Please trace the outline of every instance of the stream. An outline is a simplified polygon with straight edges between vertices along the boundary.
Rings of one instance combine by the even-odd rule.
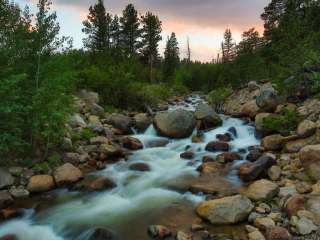
[[[236,128],[237,135],[230,143],[232,151],[241,152],[244,159],[247,153],[248,147],[261,144],[254,134],[254,127],[246,124],[241,120],[223,116],[223,126],[204,133],[204,143],[192,143],[191,138],[176,140],[169,139],[169,143],[164,147],[152,147],[154,141],[168,139],[157,136],[155,129],[151,126],[142,134],[133,135],[144,144],[144,149],[135,152],[126,159],[108,166],[105,170],[94,173],[95,175],[108,176],[117,184],[117,188],[97,193],[87,193],[71,192],[63,189],[55,191],[56,199],[46,207],[38,210],[28,209],[22,218],[9,221],[0,225],[0,237],[9,234],[15,234],[19,240],[88,240],[96,227],[104,227],[111,231],[118,240],[145,240],[149,239],[147,232],[148,225],[161,224],[179,227],[190,227],[195,216],[194,207],[206,197],[200,194],[192,194],[187,190],[191,181],[199,176],[197,169],[201,164],[202,156],[214,156],[220,153],[209,153],[204,150],[207,143],[216,139],[216,134],[224,134],[232,127]],[[242,185],[241,181],[237,175],[237,168],[244,160],[238,159],[234,164],[226,178],[234,185]],[[180,108],[194,110],[196,105],[202,100],[198,97],[190,97],[187,102],[180,105],[171,105],[168,111]],[[151,170],[147,172],[141,172],[129,170],[129,166],[133,163],[145,163],[149,165]],[[184,152],[187,146],[197,154],[194,160],[185,160],[180,158],[180,154]]]

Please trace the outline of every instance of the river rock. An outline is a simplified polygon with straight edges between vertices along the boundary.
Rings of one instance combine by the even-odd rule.
[[[226,153],[229,149],[229,144],[227,142],[217,141],[212,141],[208,143],[205,148],[206,151],[213,152],[225,151]]]
[[[143,113],[138,113],[140,114],[136,114],[133,119],[134,119],[134,125],[136,129],[140,132],[143,132],[150,126],[151,122],[151,121],[147,114]]]
[[[250,92],[252,92],[260,89],[260,87],[257,83],[256,81],[250,81],[248,84],[248,88]]]
[[[6,187],[8,187],[14,184],[14,178],[9,171],[3,168],[0,168],[0,189],[2,189]]]
[[[300,160],[305,170],[312,179],[316,180],[320,180],[320,144],[318,145],[309,145],[305,147],[302,149],[301,150],[299,154]]]
[[[29,181],[27,188],[29,192],[33,193],[44,192],[51,190],[55,187],[55,185],[53,177],[49,175],[35,175],[30,178]]]
[[[167,112],[163,112],[157,113],[154,119],[154,126],[159,135],[167,137],[176,138],[185,138],[190,136],[195,128],[196,122],[194,115],[190,112],[185,110],[180,109],[175,111]]]
[[[265,231],[273,227],[275,227],[275,223],[271,218],[267,217],[263,217],[261,218],[256,218],[254,222],[254,226],[255,226],[259,229],[263,231]]]
[[[207,104],[203,103],[198,105],[194,114],[197,121],[197,129],[200,130],[205,130],[214,128],[222,125],[222,121],[223,122],[221,118],[214,110],[214,109]]]
[[[89,103],[89,108],[90,112],[94,115],[96,115],[100,117],[104,117],[105,113],[105,112],[104,108],[99,105],[96,103],[91,103],[90,105]]]
[[[279,179],[281,176],[281,168],[278,166],[275,165],[273,166],[270,168],[269,167],[268,174],[269,178],[273,181],[275,181],[279,180]]]
[[[250,232],[248,235],[248,239],[251,240],[265,240],[265,237],[264,236],[260,231],[256,230],[257,231]]]
[[[195,156],[194,152],[190,151],[185,151],[187,152],[184,152],[180,154],[180,158],[190,160],[194,158]]]
[[[9,191],[10,194],[16,199],[24,199],[29,197],[30,193],[28,190],[21,186],[22,187],[12,187]]]
[[[54,178],[57,185],[60,186],[66,185],[77,182],[78,181],[83,177],[83,175],[80,169],[79,169],[70,163],[67,163],[57,168],[54,172]]]
[[[288,230],[282,227],[278,226],[274,226],[269,229],[268,230],[266,233],[266,239],[269,240],[292,240],[292,237],[288,231]]]
[[[108,121],[114,128],[119,129],[122,133],[123,134],[132,134],[133,121],[130,117],[120,114],[113,114],[109,117]]]
[[[170,236],[171,235],[171,231],[166,227],[161,225],[152,225],[148,227],[148,233],[152,236],[150,237],[156,238],[163,239]]]
[[[74,114],[70,119],[69,123],[72,128],[75,128],[80,127],[85,128],[87,125],[83,119],[79,114]]]
[[[316,140],[314,136],[312,136],[308,138],[299,139],[287,142],[284,147],[284,152],[289,153],[295,153],[299,152],[302,148],[308,145],[310,145],[316,142]]]
[[[164,138],[158,138],[156,139],[152,139],[148,141],[147,140],[146,147],[150,148],[165,147],[169,142],[169,140]]]
[[[238,153],[234,152],[227,152],[225,153],[219,154],[217,157],[217,161],[222,163],[226,163],[231,162],[235,160],[240,160],[241,158],[241,157]]]
[[[232,140],[232,136],[231,133],[226,133],[224,134],[217,134],[216,137],[219,141],[228,142],[230,142]]]
[[[255,100],[252,100],[248,102],[243,105],[241,111],[242,115],[247,116],[253,119],[254,119],[257,114],[259,113],[260,109],[257,105]]]
[[[251,181],[256,179],[261,176],[272,166],[276,164],[275,158],[273,156],[267,155],[263,155],[256,161],[252,163],[246,164],[241,165],[239,171],[239,175],[242,180],[247,181]]]
[[[4,190],[3,190],[1,191],[0,192],[0,209],[7,207],[13,203],[13,198],[11,196],[8,191]]]
[[[130,165],[129,168],[130,170],[144,172],[150,171],[150,169],[149,165],[148,165],[145,163],[134,163]]]
[[[116,144],[102,144],[100,147],[100,152],[106,155],[106,156],[113,157],[120,157],[124,156],[124,153],[122,148]]]
[[[246,157],[247,160],[253,162],[259,159],[263,154],[263,149],[262,151],[261,147],[255,146],[248,148],[249,152],[248,155]]]
[[[83,191],[102,191],[107,189],[111,189],[115,187],[116,187],[116,185],[112,180],[107,177],[103,176],[100,176],[88,175],[81,181],[75,185],[74,190]]]
[[[141,141],[139,139],[132,137],[125,137],[121,139],[122,144],[124,148],[126,148],[130,150],[135,150],[133,151],[143,149],[143,145]]]
[[[90,115],[88,119],[88,123],[89,122],[87,127],[96,132],[102,133],[104,130],[104,128],[99,117],[94,115]]]
[[[176,240],[193,240],[192,234],[184,232],[185,231],[178,231],[177,233]]]
[[[278,98],[275,92],[275,91],[268,89],[263,91],[262,91],[258,97],[257,95],[256,102],[257,106],[261,109],[266,112],[274,112],[276,109],[279,103]]]
[[[287,200],[285,204],[284,209],[287,213],[289,217],[291,217],[297,214],[298,211],[303,209],[304,207],[305,202],[305,198],[303,196],[299,195],[296,195],[292,196]]]
[[[245,221],[252,210],[254,206],[250,200],[246,197],[242,195],[234,195],[236,196],[227,197],[203,202],[199,204],[196,210],[199,215],[200,216],[208,220],[213,224],[231,224],[240,222]]]
[[[313,232],[318,230],[318,228],[313,222],[313,221],[305,217],[303,217],[299,218],[295,216],[291,218],[291,221],[290,221],[293,226],[295,226],[299,234],[304,235],[308,235],[312,233]]]
[[[271,113],[260,113],[255,116],[255,120],[256,130],[261,131],[259,132],[263,132],[264,128],[264,119],[272,115]]]
[[[306,119],[300,123],[297,129],[297,132],[298,136],[304,138],[309,137],[315,133],[317,126],[317,124],[307,119]]]
[[[88,240],[111,240],[113,239],[113,235],[108,229],[102,228],[97,228],[95,229],[94,229],[91,235]]]
[[[95,136],[97,137],[92,137],[90,140],[90,144],[94,145],[107,144],[109,143],[109,139],[103,136]]]
[[[245,195],[252,200],[257,201],[263,201],[272,199],[272,198],[278,194],[279,190],[279,189],[278,185],[270,181],[263,179],[261,179],[249,185],[249,187],[244,191],[244,195]]]
[[[285,143],[285,140],[286,138],[278,134],[274,135],[271,135],[266,137],[262,139],[262,143],[261,144],[263,148],[267,151],[278,151],[282,149]]]
[[[98,103],[99,101],[99,97],[98,93],[91,91],[89,91],[84,89],[79,92],[79,97],[85,101],[87,103]]]

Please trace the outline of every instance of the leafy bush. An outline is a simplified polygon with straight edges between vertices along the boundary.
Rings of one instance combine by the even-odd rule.
[[[297,127],[301,120],[301,118],[297,112],[286,109],[284,109],[281,115],[274,115],[267,117],[263,119],[263,129],[268,132],[273,133],[278,133],[284,136],[290,135],[291,132],[296,130]]]
[[[228,96],[232,93],[232,89],[228,87],[224,88],[219,88],[212,91],[208,94],[208,99],[211,104],[216,105],[217,105],[225,101]]]

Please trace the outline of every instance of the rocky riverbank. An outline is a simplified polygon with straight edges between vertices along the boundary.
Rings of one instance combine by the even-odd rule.
[[[227,115],[240,117],[250,124],[256,125],[256,135],[261,137],[261,146],[254,145],[233,152],[232,143],[239,134],[235,128],[231,127],[204,145],[205,154],[202,158],[198,167],[199,177],[193,179],[187,187],[189,191],[203,196],[204,200],[195,207],[194,211],[198,216],[190,217],[189,227],[179,228],[179,224],[173,228],[166,225],[151,225],[148,230],[151,237],[159,239],[174,238],[179,240],[196,239],[240,239],[259,240],[320,239],[319,231],[320,217],[320,171],[320,100],[310,99],[298,104],[282,102],[270,83],[258,84],[252,81],[247,87],[236,92],[225,101],[224,110]],[[159,107],[162,111],[170,107],[170,112],[135,113],[129,112],[108,114],[99,104],[99,96],[94,92],[82,91],[75,99],[76,114],[71,116],[67,134],[61,146],[61,150],[51,154],[50,165],[37,162],[30,168],[16,166],[0,170],[0,219],[4,221],[21,217],[24,213],[20,207],[34,208],[35,202],[21,205],[21,202],[30,202],[26,199],[36,197],[42,199],[50,196],[51,191],[58,188],[66,188],[73,191],[88,192],[99,192],[115,188],[118,183],[110,177],[89,174],[103,169],[111,164],[130,157],[132,153],[145,147],[143,141],[131,136],[135,132],[144,132],[152,123],[159,136],[163,137],[148,143],[148,147],[162,147],[167,145],[171,139],[181,139],[191,136],[192,142],[201,144],[204,140],[204,133],[221,126],[224,120],[207,104],[197,98],[175,98]],[[285,119],[284,109],[289,109],[299,114],[299,121],[295,129],[280,130],[271,129],[264,119],[269,119],[278,121]],[[185,151],[180,154],[181,160],[194,164],[198,158],[197,151],[185,145]],[[90,239],[113,239],[111,232],[102,228],[96,228]],[[151,165],[137,162],[128,166],[131,171],[146,172],[150,171]],[[234,185],[227,176],[234,170],[241,181]],[[0,236],[1,240],[15,239],[14,235]],[[238,229],[240,225],[241,231],[230,231],[226,234],[224,229]],[[212,231],[212,227],[216,227],[222,231]],[[284,124],[283,128],[292,127]]]

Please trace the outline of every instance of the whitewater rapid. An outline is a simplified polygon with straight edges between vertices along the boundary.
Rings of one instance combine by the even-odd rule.
[[[44,210],[37,212],[29,209],[23,218],[10,221],[0,225],[0,237],[10,233],[17,236],[19,240],[86,240],[90,238],[91,230],[96,227],[106,227],[122,240],[134,240],[128,233],[128,228],[142,226],[137,230],[146,232],[145,226],[152,221],[153,216],[158,216],[162,209],[174,204],[190,203],[193,207],[199,202],[204,200],[204,196],[193,194],[187,191],[189,180],[196,178],[199,174],[196,169],[200,166],[202,157],[206,155],[214,156],[220,153],[209,153],[205,151],[205,147],[208,142],[216,140],[216,134],[224,134],[232,127],[236,129],[237,135],[230,143],[232,151],[247,151],[248,147],[261,144],[254,134],[254,127],[246,124],[238,119],[222,116],[223,120],[222,126],[204,134],[204,143],[192,143],[191,138],[176,140],[169,139],[157,136],[155,129],[151,125],[144,134],[134,135],[144,144],[144,149],[135,152],[126,159],[111,165],[108,165],[106,169],[95,174],[111,178],[118,185],[114,189],[98,193],[91,193],[87,194],[57,190],[58,199],[54,205]],[[172,105],[169,110],[180,108],[185,108],[192,111],[201,100],[198,96],[190,99],[185,105]],[[241,184],[236,172],[236,167],[244,161],[240,159],[234,163],[234,170],[229,172],[228,180],[235,184]],[[150,172],[140,172],[129,170],[129,166],[134,163],[146,163],[150,168]],[[190,161],[181,159],[179,155],[187,149],[196,152],[195,160]],[[150,147],[150,142],[162,140],[170,142],[164,147]]]

